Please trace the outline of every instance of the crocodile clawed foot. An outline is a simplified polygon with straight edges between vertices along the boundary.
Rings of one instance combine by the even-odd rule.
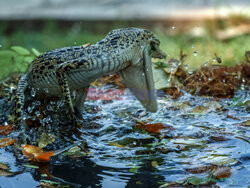
[[[79,121],[75,115],[71,115],[72,119],[73,127],[77,129],[77,128],[81,128],[82,126],[82,122],[80,120]]]

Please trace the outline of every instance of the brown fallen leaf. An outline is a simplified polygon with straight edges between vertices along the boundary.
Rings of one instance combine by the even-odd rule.
[[[198,106],[194,108],[191,112],[192,113],[204,113],[208,112],[209,109],[206,107],[202,106]]]
[[[228,139],[221,135],[213,135],[209,137],[210,139],[218,142],[223,141],[229,140]]]
[[[16,141],[16,139],[8,138],[1,138],[0,141],[0,147],[5,147],[11,145],[13,145]]]
[[[246,120],[248,121],[245,121],[239,124],[242,126],[246,127],[250,127],[250,120]]]
[[[0,135],[6,135],[13,131],[12,125],[11,124],[4,126],[0,126]]]
[[[222,178],[226,178],[230,176],[231,174],[231,168],[229,167],[221,167],[217,168],[213,173],[213,176],[219,179]]]
[[[216,167],[213,165],[205,165],[207,166],[202,166],[191,168],[184,169],[187,171],[193,174],[197,174],[210,171],[214,169]]]
[[[137,128],[143,129],[147,131],[147,132],[159,134],[162,129],[167,129],[167,126],[164,125],[160,123],[156,123],[152,124],[148,124],[144,125],[139,124],[141,125],[137,125]]]
[[[24,155],[28,157],[28,159],[33,161],[40,162],[49,162],[51,156],[52,156],[56,153],[53,151],[45,152],[40,148],[35,146],[29,145],[28,146],[27,144],[22,146],[22,151]]]

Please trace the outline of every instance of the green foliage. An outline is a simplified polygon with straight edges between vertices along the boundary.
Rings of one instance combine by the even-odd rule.
[[[34,49],[33,49],[30,51],[20,46],[14,46],[9,49],[11,50],[0,50],[0,61],[1,67],[0,76],[0,80],[7,76],[11,73],[16,72],[25,72],[29,64],[40,54],[38,50]]]

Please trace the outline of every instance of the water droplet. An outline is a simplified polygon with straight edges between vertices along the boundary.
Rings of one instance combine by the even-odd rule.
[[[176,72],[176,67],[171,67],[170,71],[172,75],[173,74]]]
[[[206,67],[207,65],[208,67],[208,62],[206,62],[202,65]]]
[[[37,111],[35,112],[36,116],[40,116],[40,111]]]
[[[34,97],[35,97],[36,93],[36,91],[33,87],[31,90],[31,96]]]
[[[172,26],[173,31],[175,29],[177,28],[174,26]]]
[[[195,56],[199,55],[198,54],[198,51],[194,51],[193,54]]]
[[[223,83],[227,82],[225,81],[227,80],[223,79]]]
[[[193,74],[193,71],[191,70],[188,71],[189,74]]]
[[[184,69],[186,69],[187,70],[189,66],[188,65],[187,63],[185,66],[184,64]]]
[[[30,114],[32,111],[32,107],[28,106],[27,110]]]
[[[41,103],[40,101],[35,101],[35,105],[39,106]]]
[[[48,111],[52,111],[53,110],[51,105],[47,105],[47,107],[46,107]]]
[[[216,62],[216,58],[213,58],[213,62]]]
[[[240,90],[244,90],[245,89],[244,84],[241,84],[240,88],[242,89]]]
[[[245,79],[243,78],[242,77],[242,82],[245,83]]]
[[[10,85],[10,90],[11,94],[15,89],[16,91],[15,87],[11,86]]]

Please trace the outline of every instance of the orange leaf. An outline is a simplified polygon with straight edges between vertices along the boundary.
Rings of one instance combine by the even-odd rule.
[[[50,152],[37,153],[35,156],[35,160],[38,162],[48,162],[49,161],[51,156],[53,156],[55,152],[53,151],[48,151]]]
[[[167,127],[160,123],[156,123],[152,124],[140,125],[137,125],[137,128],[143,129],[147,131],[147,132],[159,134],[162,129],[167,129]]]
[[[231,168],[229,167],[220,167],[214,171],[213,174],[216,178],[220,179],[221,178],[226,178],[230,176],[231,174]]]
[[[30,145],[26,145],[28,144],[22,146],[22,150],[23,154],[29,158],[29,160],[35,161],[38,162],[47,162],[49,161],[51,156],[53,156],[55,152],[54,151],[44,152],[42,149],[42,148]]]
[[[10,133],[12,130],[13,132],[12,125],[8,124],[10,125],[2,126],[0,126],[0,135],[6,135]]]
[[[0,141],[0,147],[4,147],[14,144],[16,141],[16,139],[8,138],[1,138]]]

